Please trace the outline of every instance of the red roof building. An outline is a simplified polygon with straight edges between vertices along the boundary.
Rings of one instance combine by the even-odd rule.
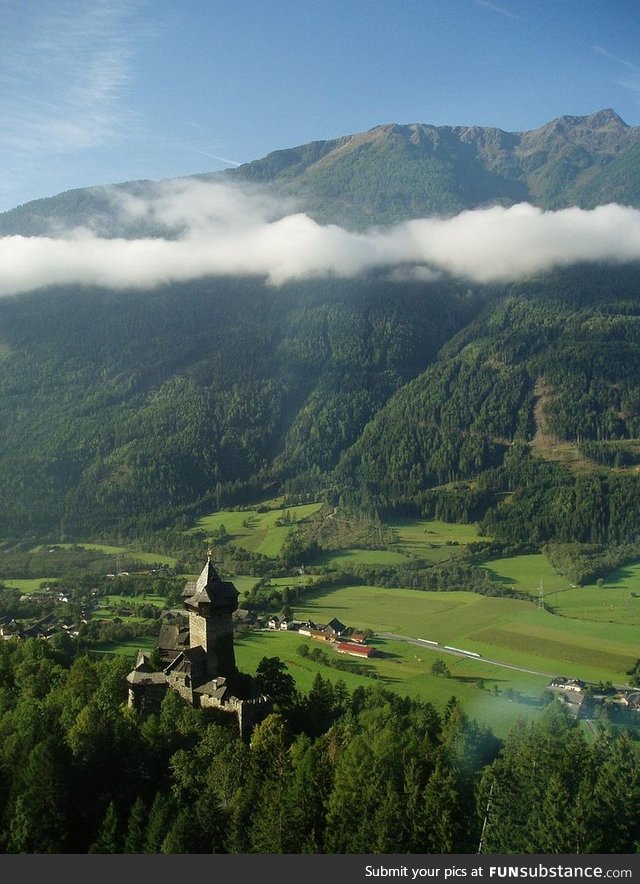
[[[375,649],[369,646],[351,642],[344,641],[337,644],[336,649],[338,652],[360,657],[370,657],[375,653]]]

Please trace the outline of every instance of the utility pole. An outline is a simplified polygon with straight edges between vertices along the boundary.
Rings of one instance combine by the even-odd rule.
[[[490,788],[486,806],[478,849],[477,853],[480,854],[483,852],[485,832],[487,826],[488,818],[493,790],[495,784],[495,780],[493,780]]]

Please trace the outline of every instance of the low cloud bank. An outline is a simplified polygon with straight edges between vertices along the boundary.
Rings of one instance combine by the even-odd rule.
[[[155,186],[147,199],[113,191],[113,209],[128,231],[139,222],[158,235],[141,238],[105,238],[85,227],[46,237],[8,236],[0,239],[0,295],[12,295],[50,285],[83,284],[119,289],[145,288],[209,276],[235,275],[263,277],[271,284],[324,276],[352,278],[373,269],[387,269],[391,279],[434,279],[443,272],[480,283],[502,282],[580,262],[627,262],[640,260],[640,210],[611,203],[588,211],[576,207],[546,212],[528,204],[465,211],[450,219],[426,218],[356,234],[334,225],[324,226],[259,192],[241,190],[225,185],[185,180]]]

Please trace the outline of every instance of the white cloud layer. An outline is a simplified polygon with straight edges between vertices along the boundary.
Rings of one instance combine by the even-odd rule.
[[[640,210],[611,203],[592,210],[573,208],[545,212],[529,204],[473,210],[448,219],[426,218],[356,234],[333,224],[324,226],[256,191],[246,191],[218,183],[184,180],[155,186],[147,199],[113,191],[113,205],[125,229],[131,231],[139,222],[161,235],[145,238],[104,238],[86,227],[46,237],[9,236],[0,239],[0,295],[11,295],[50,285],[83,284],[119,289],[146,288],[208,276],[235,275],[264,277],[271,285],[320,276],[354,277],[374,269],[388,270],[390,279],[433,279],[443,272],[482,283],[507,281],[579,262],[627,262],[640,260]]]

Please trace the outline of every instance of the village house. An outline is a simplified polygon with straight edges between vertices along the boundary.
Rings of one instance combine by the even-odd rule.
[[[317,631],[318,627],[311,621],[304,621],[298,624],[298,632],[302,635],[311,636],[312,631]]]
[[[552,679],[548,686],[549,690],[559,690],[577,692],[585,691],[586,686],[585,682],[575,678],[568,678],[559,676]]]
[[[336,618],[334,618],[322,628],[326,638],[330,641],[335,641],[346,634],[348,628]]]
[[[342,641],[337,644],[336,649],[339,653],[347,654],[352,656],[368,658],[375,654],[375,649],[369,646],[363,644],[346,641]]]
[[[285,631],[295,629],[294,622],[290,619],[278,616],[271,616],[267,622],[267,628],[271,630],[281,630]]]

